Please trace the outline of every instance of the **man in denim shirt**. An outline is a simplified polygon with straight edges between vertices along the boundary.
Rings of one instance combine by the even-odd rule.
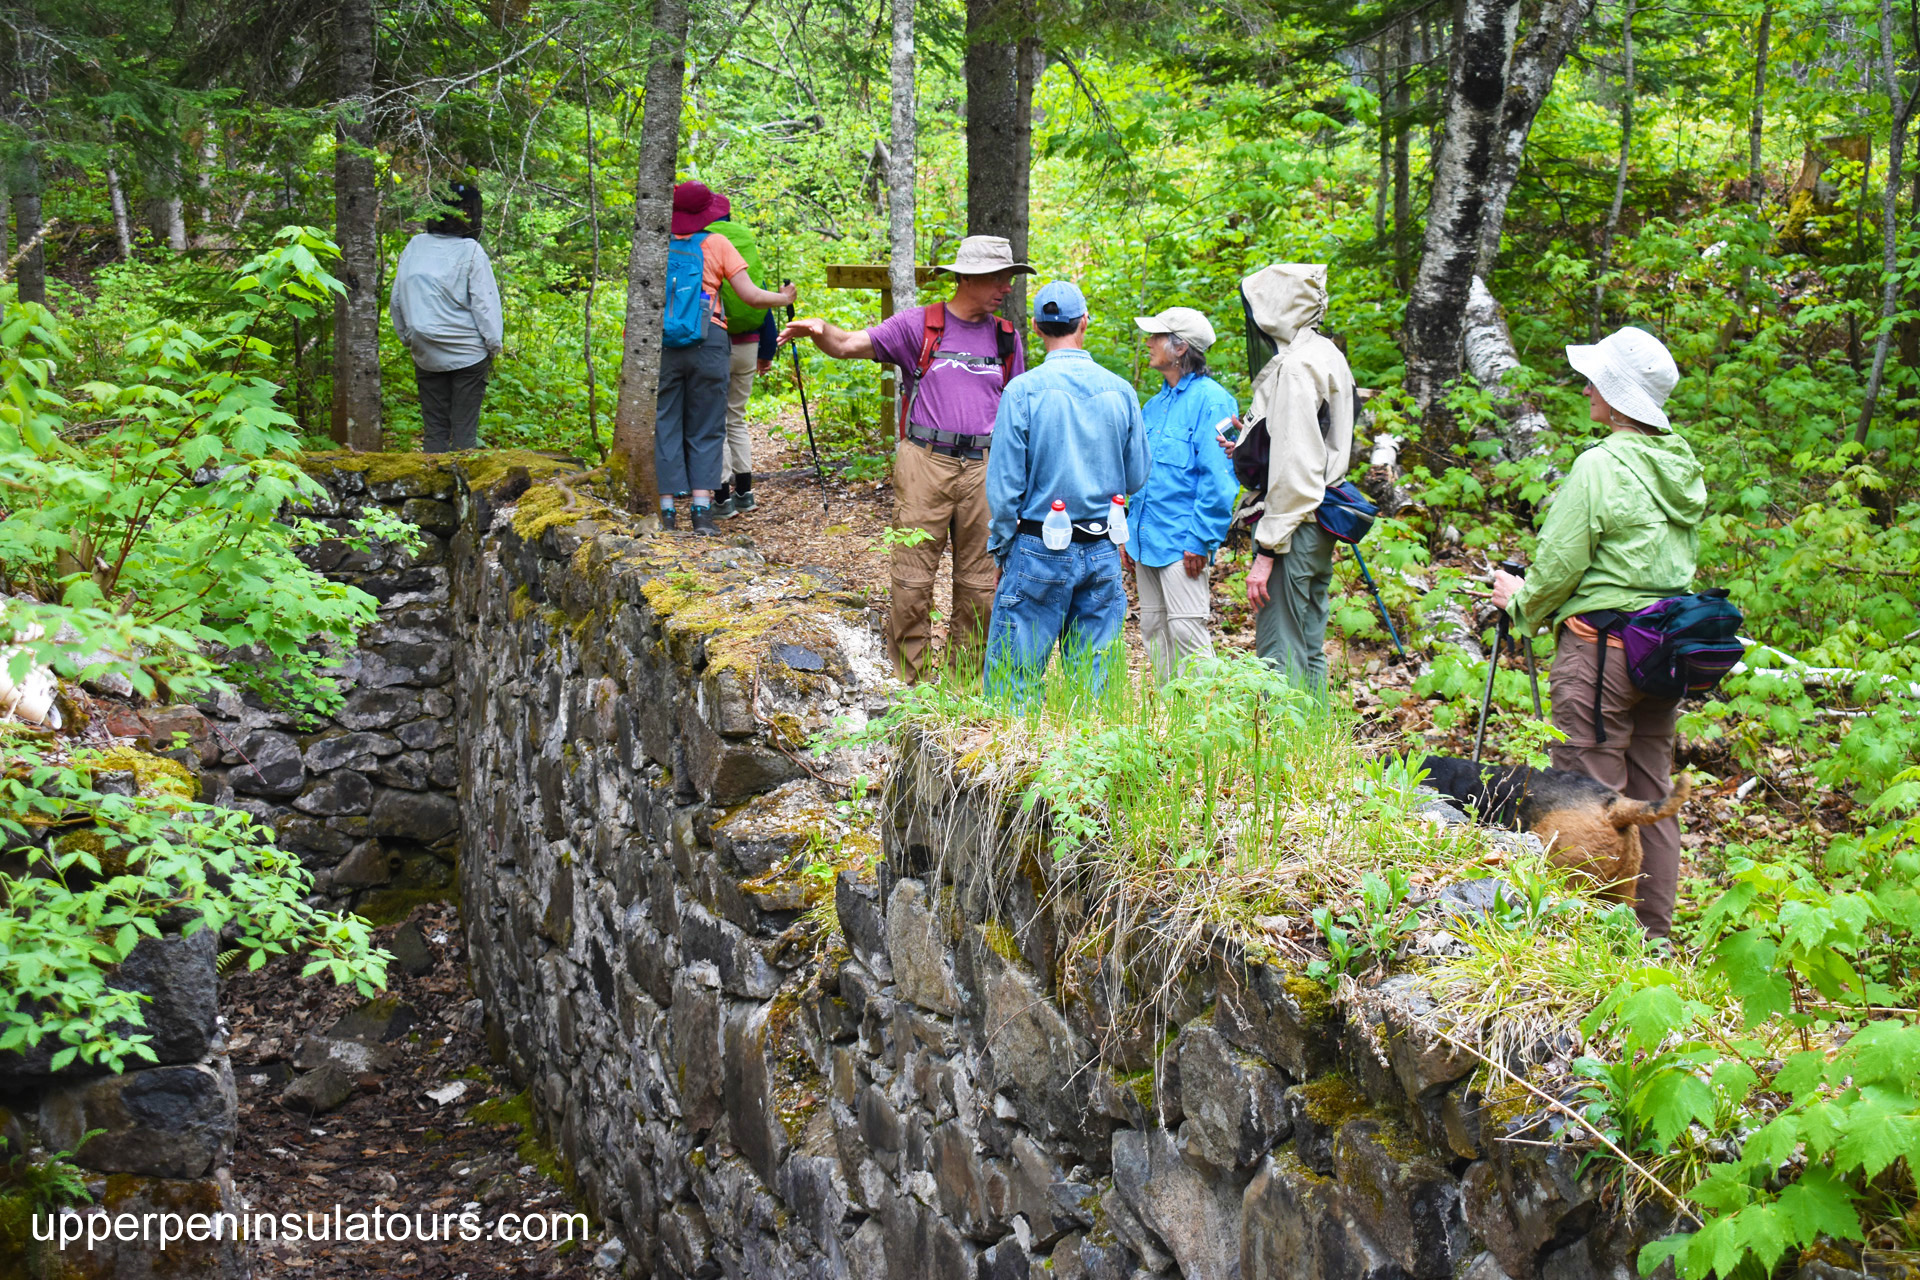
[[[1148,336],[1149,364],[1166,385],[1144,405],[1143,416],[1153,466],[1150,480],[1131,502],[1132,544],[1140,609],[1140,628],[1158,681],[1167,682],[1192,657],[1211,657],[1209,564],[1229,529],[1239,485],[1217,433],[1237,412],[1236,400],[1209,373],[1206,356],[1217,335],[1205,315],[1191,308],[1173,307],[1134,322]]]
[[[1138,491],[1146,482],[1150,465],[1138,399],[1127,382],[1096,364],[1084,349],[1088,315],[1084,297],[1074,283],[1056,280],[1035,295],[1033,321],[1047,352],[1044,363],[1009,383],[998,405],[986,482],[991,518],[988,548],[1001,567],[989,633],[985,685],[988,693],[1030,700],[1056,642],[1066,663],[1085,662],[1089,688],[1097,692],[1104,682],[1106,652],[1120,636],[1127,607],[1119,547],[1109,539],[1108,523],[1113,497]],[[1057,552],[1044,546],[1041,524],[1057,499],[1073,524],[1072,543]]]

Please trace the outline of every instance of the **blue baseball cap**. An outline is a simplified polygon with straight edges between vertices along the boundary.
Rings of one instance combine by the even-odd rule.
[[[1076,320],[1088,314],[1086,302],[1079,288],[1071,281],[1057,280],[1045,284],[1036,294],[1034,300],[1034,318],[1044,322],[1064,322]]]

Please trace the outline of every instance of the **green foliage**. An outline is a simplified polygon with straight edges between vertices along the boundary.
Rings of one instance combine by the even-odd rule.
[[[109,985],[107,973],[143,939],[210,929],[225,936],[257,969],[270,957],[306,948],[312,956],[307,973],[323,972],[368,994],[384,983],[386,953],[374,950],[366,922],[308,906],[311,878],[294,856],[274,848],[271,831],[243,812],[199,803],[170,788],[147,787],[130,796],[100,792],[93,784],[102,759],[84,750],[65,757],[22,732],[0,737],[0,855],[0,960],[9,999],[0,1010],[0,1050],[23,1051],[51,1040],[53,1070],[78,1061],[118,1070],[134,1059],[153,1061],[139,993]]]
[[[328,580],[299,562],[298,551],[335,531],[312,522],[290,523],[278,519],[286,504],[324,500],[324,490],[297,467],[291,418],[279,408],[272,349],[257,333],[265,321],[280,314],[314,319],[342,286],[321,265],[335,250],[317,231],[290,227],[231,279],[222,312],[196,324],[164,319],[125,340],[117,378],[69,385],[60,378],[61,362],[73,354],[57,319],[42,307],[14,305],[0,334],[0,469],[7,497],[0,525],[0,582],[43,602],[7,609],[19,645],[11,658],[16,678],[35,662],[69,679],[112,666],[150,696],[164,683],[176,693],[199,689],[217,672],[290,708],[325,711],[341,697],[328,678],[327,644],[348,644],[374,613],[374,600],[354,587]],[[390,523],[360,531],[393,535]]]

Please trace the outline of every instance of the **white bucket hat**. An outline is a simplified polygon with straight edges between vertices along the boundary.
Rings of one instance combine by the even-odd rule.
[[[1027,263],[1015,261],[1008,238],[995,236],[979,235],[965,237],[959,244],[954,261],[936,265],[935,270],[946,271],[959,275],[990,275],[1010,269],[1017,274],[1034,274],[1034,270]]]
[[[1679,380],[1679,369],[1665,346],[1652,333],[1627,325],[1593,345],[1569,345],[1566,349],[1568,361],[1577,372],[1584,374],[1612,408],[1627,417],[1664,433],[1672,428],[1662,406]]]

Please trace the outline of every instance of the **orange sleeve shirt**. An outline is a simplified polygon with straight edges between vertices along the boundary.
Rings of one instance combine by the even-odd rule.
[[[713,317],[725,327],[725,318],[720,286],[738,273],[748,269],[745,259],[726,237],[717,233],[710,233],[702,243],[703,255],[703,287],[713,299]]]

